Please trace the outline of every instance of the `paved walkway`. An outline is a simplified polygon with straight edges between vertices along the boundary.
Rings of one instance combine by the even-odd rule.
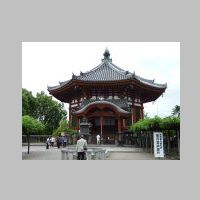
[[[154,154],[147,153],[142,151],[142,149],[133,147],[120,147],[104,145],[104,146],[91,145],[91,147],[100,148],[106,148],[107,152],[108,152],[106,156],[106,160],[153,160],[155,159],[153,155]],[[27,153],[28,149],[28,147],[27,146],[23,146],[22,149],[22,159],[25,160],[61,160],[61,149],[63,148],[58,149],[57,147],[52,147],[48,149],[47,150],[45,146],[30,146],[30,150],[29,154]],[[73,147],[73,145],[71,146],[70,144],[70,147]]]

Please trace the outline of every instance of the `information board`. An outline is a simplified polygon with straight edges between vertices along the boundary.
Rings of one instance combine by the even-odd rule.
[[[163,140],[163,133],[161,132],[155,132],[153,133],[154,141],[154,156],[157,157],[164,157],[164,153]]]

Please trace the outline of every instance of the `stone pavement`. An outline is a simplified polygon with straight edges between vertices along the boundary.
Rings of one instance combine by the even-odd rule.
[[[147,153],[145,151],[144,153],[142,149],[133,147],[120,147],[109,145],[111,146],[105,145],[89,145],[88,148],[90,147],[101,148],[105,148],[106,150],[106,160],[155,160],[153,154]],[[29,154],[27,153],[28,147],[23,145],[22,150],[22,160],[61,160],[61,149],[63,148],[58,149],[57,147],[52,147],[48,149],[43,145],[42,146],[34,145],[35,146],[30,146],[30,150]],[[70,147],[75,147],[74,145],[70,145]]]

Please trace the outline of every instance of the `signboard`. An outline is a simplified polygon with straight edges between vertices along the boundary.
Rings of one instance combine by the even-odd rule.
[[[155,132],[153,133],[154,141],[154,156],[157,157],[164,157],[164,153],[163,140],[163,133],[161,132]]]

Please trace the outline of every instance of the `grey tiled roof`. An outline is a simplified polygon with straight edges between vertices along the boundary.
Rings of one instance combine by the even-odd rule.
[[[151,80],[143,78],[137,75],[135,75],[135,78],[141,82],[142,82],[148,85],[156,87],[161,87],[162,88],[167,86],[167,84],[159,84],[154,82],[154,80]]]
[[[107,101],[103,100],[102,101],[98,100],[95,100],[97,101],[89,102],[89,103],[82,107],[78,110],[74,112],[74,114],[78,114],[84,111],[90,106],[94,104],[108,104],[114,106],[117,110],[118,112],[126,114],[130,114],[130,112],[123,109],[116,104],[112,102],[110,102],[106,100]]]
[[[80,75],[72,75],[72,80],[92,81],[99,82],[112,81],[125,80],[130,79],[134,79],[144,84],[146,84],[155,87],[161,88],[165,88],[168,86],[165,84],[158,84],[153,81],[155,80],[149,80],[141,77],[135,74],[135,72],[133,73],[124,70],[112,63],[112,59],[110,59],[110,54],[108,50],[106,50],[104,54],[104,60],[103,58],[101,64],[87,72],[83,73],[84,72],[80,72]],[[60,85],[52,87],[48,87],[50,90],[59,88],[67,84],[70,80],[64,82],[60,82]]]
[[[122,80],[127,79],[127,72],[117,67],[107,60],[104,60],[99,66],[93,69],[88,72],[84,73],[83,74],[79,76],[75,76],[74,78],[79,80],[92,81],[105,81]]]
[[[124,70],[112,63],[112,59],[103,57],[105,58],[103,60],[102,58],[102,63],[96,67],[89,71],[84,73],[81,72],[79,76],[73,75],[73,79],[88,81],[100,81],[98,82],[105,81],[113,81],[131,79],[135,79],[145,84],[156,87],[164,88],[168,85],[164,84],[158,84],[153,81],[155,80],[149,80],[141,77],[135,74],[135,72],[133,73]]]
[[[130,108],[127,101],[124,99],[106,99],[105,101],[105,99],[102,101],[107,102],[109,102],[114,104],[119,107],[127,111],[130,111]],[[89,104],[93,102],[100,102],[101,100],[99,99],[84,99],[80,107],[82,108]]]
[[[48,91],[49,90],[52,90],[57,89],[61,87],[62,86],[59,85],[55,86],[47,86]]]
[[[50,90],[61,88],[60,87],[67,84],[70,80],[66,80],[68,81],[60,82],[59,81],[59,85],[55,86],[48,86],[46,87]]]

